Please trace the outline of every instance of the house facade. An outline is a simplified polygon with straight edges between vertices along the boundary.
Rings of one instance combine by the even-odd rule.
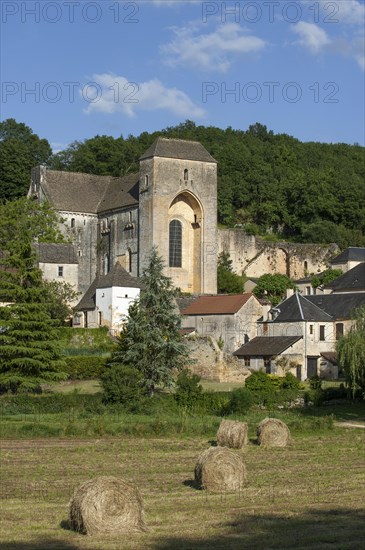
[[[200,296],[186,307],[181,309],[182,319],[182,328],[189,328],[194,331],[197,335],[204,337],[211,337],[220,344],[222,350],[227,353],[233,353],[239,346],[255,337],[257,329],[257,320],[263,316],[265,307],[260,302],[252,293],[243,293],[245,294],[230,295]]]

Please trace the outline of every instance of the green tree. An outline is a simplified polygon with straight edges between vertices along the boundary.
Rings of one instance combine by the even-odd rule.
[[[156,385],[172,386],[174,378],[174,371],[180,371],[188,362],[188,346],[183,342],[180,332],[181,321],[180,316],[175,310],[174,298],[176,293],[170,279],[163,274],[164,265],[154,246],[151,254],[149,264],[142,277],[144,287],[139,300],[130,306],[128,321],[119,338],[117,351],[113,354],[109,365],[122,364],[137,368],[142,374],[144,385],[149,395],[153,395]]]
[[[332,268],[325,270],[324,272],[319,275],[314,275],[311,279],[311,283],[314,288],[316,288],[319,286],[324,286],[328,284],[342,275],[343,273],[341,269],[330,269]]]
[[[31,245],[36,242],[64,242],[64,238],[58,228],[60,218],[47,202],[40,203],[26,198],[21,198],[16,200],[6,202],[0,205],[0,250],[4,256],[2,263],[6,263],[9,266],[17,269],[20,275],[25,268],[32,268],[37,254]],[[33,257],[33,264],[28,261]]]
[[[27,126],[23,123],[18,123],[13,119],[8,119],[0,123],[0,155],[1,159],[0,168],[0,199],[10,200],[25,195],[29,187],[31,169],[37,165],[47,163],[51,156],[52,151],[47,139],[41,139]]]
[[[266,298],[274,305],[276,305],[284,299],[286,294],[286,289],[295,289],[295,283],[290,278],[285,275],[277,274],[265,274],[258,279],[257,286],[253,289],[253,293],[260,298]]]
[[[229,254],[224,252],[219,255],[218,261],[217,272],[217,284],[219,293],[236,294],[242,293],[244,288],[245,278],[234,273],[232,267],[232,261]]]
[[[58,321],[60,325],[64,325],[66,320],[74,313],[74,309],[69,305],[78,299],[80,293],[76,292],[72,285],[64,281],[43,281],[43,285],[48,296],[48,300],[47,301],[51,318]]]
[[[41,384],[62,379],[67,377],[62,371],[64,363],[61,359],[58,343],[58,335],[56,323],[50,317],[46,294],[41,282],[41,272],[34,268],[28,270],[27,274],[19,280],[17,273],[4,269],[0,269],[0,392],[10,391],[14,393],[41,391]]]
[[[338,360],[340,368],[342,368],[345,374],[348,385],[354,394],[357,388],[361,389],[365,398],[365,306],[356,309],[355,322],[348,334],[339,339],[337,344]]]

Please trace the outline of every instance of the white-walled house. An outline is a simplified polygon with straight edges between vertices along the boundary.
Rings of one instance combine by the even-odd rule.
[[[47,281],[64,282],[70,284],[76,291],[78,287],[78,271],[79,267],[78,262],[78,258],[73,244],[69,243],[36,243],[34,246],[36,251],[38,266],[42,270],[43,278]]]
[[[74,318],[74,326],[88,328],[103,326],[108,327],[111,332],[116,334],[120,332],[127,319],[130,305],[139,298],[140,292],[142,286],[138,279],[129,275],[125,269],[117,262],[110,272],[95,279],[77,306],[77,312]]]

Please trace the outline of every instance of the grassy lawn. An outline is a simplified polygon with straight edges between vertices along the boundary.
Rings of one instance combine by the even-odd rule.
[[[361,548],[365,535],[362,508],[364,501],[364,429],[329,428],[320,416],[309,417],[296,412],[283,412],[279,415],[292,426],[293,444],[285,449],[266,449],[258,447],[254,441],[254,424],[266,415],[266,411],[254,411],[248,417],[250,428],[250,443],[241,451],[249,474],[248,483],[241,493],[213,495],[196,490],[192,485],[194,466],[198,454],[209,446],[219,421],[215,418],[202,429],[200,435],[194,435],[192,430],[182,436],[172,431],[164,437],[105,436],[101,430],[100,437],[89,437],[84,429],[86,420],[79,419],[80,433],[71,438],[3,439],[1,447],[1,494],[2,514],[0,543],[2,550],[56,550],[86,549],[90,550],[167,549],[280,549],[284,548],[349,549]],[[115,475],[136,483],[142,492],[145,502],[146,519],[149,529],[147,533],[120,538],[88,537],[69,531],[63,526],[67,516],[67,504],[74,488],[86,480],[99,475]],[[343,407],[342,417],[351,414],[359,419],[364,417],[364,403]],[[55,415],[44,416],[43,422],[51,426],[56,424]],[[134,421],[142,425],[147,419],[135,416]],[[126,423],[128,416],[113,420]],[[15,417],[9,423],[26,422]]]

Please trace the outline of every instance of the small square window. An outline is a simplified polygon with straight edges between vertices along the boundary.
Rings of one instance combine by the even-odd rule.
[[[250,367],[251,362],[250,361],[250,357],[244,357],[244,363],[246,367]]]

